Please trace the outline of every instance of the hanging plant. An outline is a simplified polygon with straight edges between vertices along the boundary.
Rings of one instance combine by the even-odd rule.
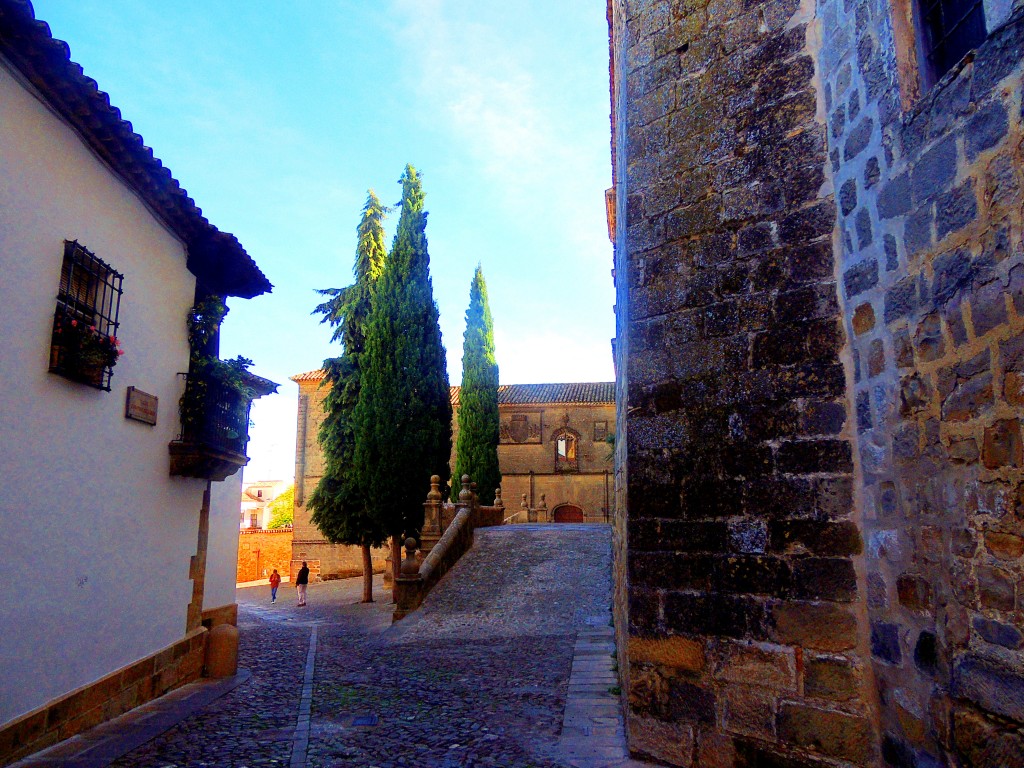
[[[212,343],[228,310],[220,297],[210,296],[196,303],[189,311],[187,318],[188,337],[190,346],[190,367],[186,389],[180,401],[180,412],[183,435],[204,435],[212,429],[216,432],[215,437],[228,441],[247,441],[249,403],[256,395],[249,369],[253,364],[252,360],[240,356],[229,360],[222,360],[210,353]],[[214,409],[218,410],[218,418],[214,418]]]

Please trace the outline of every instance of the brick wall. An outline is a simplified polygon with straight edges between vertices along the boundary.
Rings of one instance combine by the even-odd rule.
[[[291,528],[266,530],[262,529],[244,529],[239,533],[238,550],[237,579],[238,583],[268,578],[275,568],[283,578],[287,577],[292,556],[292,547],[293,533]]]
[[[890,765],[1024,766],[1024,630],[1021,582],[1023,544],[1021,413],[1024,396],[1024,258],[1021,240],[1022,128],[1020,112],[1024,26],[1020,14],[990,36],[971,58],[919,98],[913,71],[902,71],[894,55],[901,42],[888,3],[823,0],[820,4],[823,34],[821,61],[841,237],[843,306],[855,356],[856,378],[853,394],[863,481],[873,664],[883,709],[883,756]]]
[[[629,739],[632,751],[675,765],[876,765],[878,756],[863,599],[866,589],[854,489],[854,455],[846,395],[853,371],[840,314],[833,238],[837,211],[829,179],[824,110],[815,64],[817,38],[812,6],[791,1],[767,2],[624,0],[613,5],[618,226],[616,247],[619,413],[626,415],[624,539],[619,615],[628,620],[626,646]]]

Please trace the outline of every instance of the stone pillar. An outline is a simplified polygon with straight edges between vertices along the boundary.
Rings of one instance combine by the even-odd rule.
[[[551,522],[549,513],[546,502],[546,494],[542,493],[540,496],[540,503],[535,513],[535,518],[537,522],[543,523],[547,523]]]
[[[523,492],[522,496],[521,507],[525,520],[530,523],[536,522],[536,513],[529,506],[527,499],[527,494]]]
[[[439,475],[432,475],[431,480],[431,487],[424,505],[424,524],[421,533],[421,539],[420,548],[424,556],[428,554],[439,539],[442,533],[441,526],[441,503],[442,495],[439,488],[440,480]]]
[[[394,623],[418,608],[423,598],[423,581],[419,573],[419,563],[416,556],[416,540],[409,536],[404,543],[406,555],[401,565],[399,575],[395,582],[393,591],[396,608],[392,618]]]

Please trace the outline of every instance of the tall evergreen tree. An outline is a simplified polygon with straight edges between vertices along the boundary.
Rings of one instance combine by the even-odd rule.
[[[355,444],[353,416],[361,387],[361,362],[365,346],[365,327],[370,311],[374,288],[384,268],[385,248],[383,223],[385,209],[371,189],[357,229],[358,241],[354,266],[355,283],[343,289],[326,289],[318,292],[330,297],[313,311],[323,315],[322,321],[335,327],[331,341],[340,341],[343,347],[343,355],[324,361],[325,379],[322,386],[330,386],[324,401],[325,417],[318,435],[325,462],[324,474],[309,499],[308,505],[312,512],[311,519],[329,542],[357,545],[362,547],[364,584],[363,602],[372,602],[372,565],[370,547],[382,545],[390,533],[376,507],[368,504],[353,465]]]
[[[444,349],[439,326],[439,313],[433,298],[425,228],[427,215],[423,207],[424,195],[418,173],[408,164],[400,180],[403,189],[400,218],[390,254],[375,292],[366,329],[365,350],[361,359],[362,385],[355,413],[356,430],[355,467],[372,505],[380,509],[386,517],[386,528],[393,537],[392,550],[397,569],[396,545],[401,535],[417,535],[423,524],[423,501],[432,474],[438,474],[445,484],[450,476],[451,428],[452,412]]]
[[[476,482],[481,503],[489,505],[493,503],[495,490],[501,483],[497,449],[499,437],[498,385],[499,381],[493,334],[493,325],[482,268],[478,265],[471,285],[469,306],[466,313],[466,327],[464,338],[462,379],[458,417],[457,457],[454,476],[458,478],[467,473]]]

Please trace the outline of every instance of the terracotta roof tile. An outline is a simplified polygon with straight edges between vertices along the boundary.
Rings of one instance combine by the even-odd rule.
[[[325,378],[325,372],[321,369],[317,369],[309,372],[301,373],[291,377],[290,380],[295,382],[320,381]]]
[[[209,222],[179,183],[111,103],[107,94],[99,89],[96,82],[84,74],[81,66],[70,60],[70,49],[64,41],[53,38],[47,23],[36,20],[33,7],[28,0],[0,0],[0,52],[34,87],[105,163],[111,167],[186,244],[188,253],[188,269],[203,279],[215,290],[231,296],[250,298],[271,290],[272,286],[235,237],[219,230]]]
[[[613,404],[615,400],[615,382],[575,382],[569,383],[523,384],[498,385],[498,405],[507,405],[589,403]],[[451,387],[451,399],[453,406],[459,406],[460,387]]]
[[[568,383],[525,384],[499,385],[498,392],[499,405],[588,403],[615,404],[615,382],[574,382]],[[296,383],[322,381],[325,375],[322,368],[295,375],[289,378]],[[450,398],[453,406],[459,406],[460,387],[453,385],[450,389]]]

